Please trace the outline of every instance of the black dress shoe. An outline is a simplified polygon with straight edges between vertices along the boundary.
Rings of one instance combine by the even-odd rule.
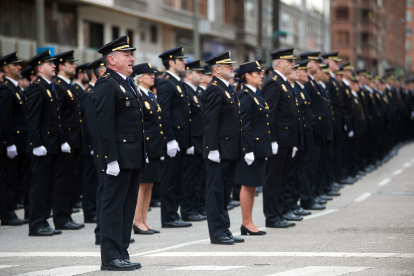
[[[309,206],[301,206],[305,209],[312,210],[322,210],[326,208],[325,206],[315,203],[313,205]]]
[[[198,214],[196,215],[191,215],[187,217],[183,217],[183,220],[186,221],[201,221],[206,219],[206,217]]]
[[[304,216],[309,215],[312,213],[309,211],[304,210],[301,206],[300,208],[292,211],[295,215],[300,216]]]
[[[319,197],[316,197],[315,200],[315,202],[321,205],[328,203],[327,202],[327,201]]]
[[[82,202],[81,201],[77,202],[74,206],[74,207],[79,209],[82,208]]]
[[[26,219],[21,220],[23,221],[23,224],[28,224],[30,222],[28,221],[30,220]]]
[[[96,216],[90,219],[86,219],[85,218],[84,223],[97,223]]]
[[[130,239],[130,243],[134,243],[135,241],[135,239],[131,237]]]
[[[148,229],[148,230],[145,231],[140,229],[135,225],[133,225],[133,230],[135,235],[136,234],[151,235],[155,233],[153,231]]]
[[[232,236],[227,237],[231,239],[236,243],[243,243],[245,240],[242,238],[231,235]]]
[[[101,269],[102,270],[121,271],[126,271],[133,270],[136,268],[130,263],[128,263],[121,259],[117,259],[107,262],[102,262]]]
[[[355,183],[357,179],[350,176],[344,179],[339,180],[338,182],[341,184],[346,184],[348,185],[353,184]]]
[[[161,202],[159,200],[155,200],[150,202],[150,207],[161,207]]]
[[[272,224],[266,224],[266,227],[271,228],[286,228],[296,225],[293,223],[291,223],[285,220],[281,220],[283,221],[279,221]]]
[[[241,226],[241,235],[264,235],[267,233],[264,231],[260,231],[260,230],[257,232],[255,232],[251,231],[242,225]]]
[[[148,209],[148,212],[152,210],[152,208],[150,206]]]
[[[131,262],[130,259],[124,259],[124,263],[125,262],[129,264],[133,265],[134,268],[137,269],[141,268],[141,264],[139,263]]]
[[[341,189],[338,187],[332,186],[331,190],[334,191],[338,191]]]
[[[198,210],[198,213],[201,215],[206,216],[207,219],[207,214],[205,210]]]
[[[172,222],[167,222],[162,224],[162,228],[177,228],[190,227],[193,225],[190,223],[185,222],[180,219]]]
[[[7,220],[3,220],[1,221],[1,225],[7,226],[5,225],[12,226],[19,226],[24,224],[24,221],[19,219],[20,218],[13,218],[15,219]]]
[[[215,240],[211,240],[211,244],[216,244],[227,245],[231,245],[235,243],[236,242],[232,239],[228,237],[220,237],[219,239]]]
[[[95,240],[95,245],[100,245],[100,240]]]
[[[56,226],[56,229],[61,230],[77,230],[82,228],[86,225],[82,224],[78,224],[74,222],[70,221],[68,222],[67,222],[62,226]]]
[[[331,191],[327,192],[327,195],[330,196],[338,196],[342,195],[338,192],[334,191]]]
[[[227,210],[230,210],[234,208],[234,206],[229,204],[227,207]]]
[[[325,194],[324,194],[320,196],[319,197],[319,198],[326,201],[333,200],[333,198]]]
[[[299,221],[303,220],[303,217],[299,216],[297,216],[291,211],[289,211],[289,212],[283,215],[284,219],[288,221]]]
[[[62,231],[60,230],[56,230],[54,229],[50,226],[46,228],[51,231],[52,231],[53,235],[57,235],[62,234]]]
[[[152,229],[148,229],[150,230],[155,234],[157,234],[161,232],[158,230]]]
[[[333,187],[335,187],[340,189],[346,187],[344,185],[336,183],[335,184],[334,182]]]
[[[47,228],[41,228],[35,231],[30,231],[29,229],[29,236],[53,236],[53,232],[51,231]]]
[[[73,208],[72,211],[72,213],[76,213],[80,212],[80,209],[76,208]]]
[[[231,200],[229,204],[234,206],[235,207],[241,206],[240,205],[240,201],[232,200]]]

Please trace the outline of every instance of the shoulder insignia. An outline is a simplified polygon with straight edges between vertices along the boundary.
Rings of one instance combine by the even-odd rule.
[[[35,83],[38,84],[42,81],[40,80],[42,79],[38,78]]]
[[[225,91],[226,96],[229,98],[231,98],[231,94],[230,96],[229,92]]]
[[[258,106],[259,104],[260,106],[259,102],[256,97],[254,97],[254,100]]]
[[[167,73],[164,77],[165,80],[168,80],[169,79],[169,75]]]
[[[107,78],[110,76],[110,73],[105,73],[107,74],[102,75],[102,77]]]
[[[217,80],[215,80],[212,84],[213,86],[217,86]]]
[[[145,101],[144,103],[146,108],[149,110],[151,109],[150,106],[149,102]]]
[[[285,85],[283,84],[282,83],[282,87],[285,92],[287,92],[287,89]]]
[[[4,83],[6,86],[8,83],[7,79]]]
[[[193,98],[195,103],[198,104],[198,100],[197,96],[194,95]]]
[[[17,96],[18,100],[21,100],[21,98],[19,94],[18,93],[17,91],[16,94],[16,98]]]
[[[302,91],[301,93],[300,93],[303,100],[305,100],[305,97]]]
[[[245,88],[244,92],[248,93],[250,92],[246,89]]]
[[[59,80],[58,79],[57,84],[60,84],[61,80]]]
[[[86,92],[89,93],[91,90],[91,88],[89,87]]]
[[[178,85],[176,87],[179,93],[182,93],[181,87]]]
[[[272,79],[272,80],[277,81],[277,75],[275,75]]]
[[[73,95],[70,90],[67,90],[68,95],[72,98],[73,98]]]
[[[126,92],[125,88],[121,85],[119,85],[121,90],[122,90],[123,93],[127,93]]]

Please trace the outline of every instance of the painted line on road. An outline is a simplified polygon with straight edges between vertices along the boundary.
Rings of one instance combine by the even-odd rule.
[[[101,257],[100,252],[0,252],[0,258],[13,257]]]
[[[100,266],[66,266],[68,267],[63,267],[46,270],[30,272],[16,275],[14,276],[40,276],[38,275],[47,276],[67,276],[78,275],[82,274],[96,271],[100,270]]]
[[[393,175],[397,175],[402,173],[404,171],[401,169],[399,170],[397,170],[393,172]]]
[[[290,270],[283,272],[281,272],[274,274],[268,276],[318,276],[322,275],[327,276],[337,276],[355,272],[358,272],[367,269],[371,268],[369,267],[357,267],[337,266],[310,266],[306,267]]]
[[[411,162],[408,162],[404,164],[403,167],[406,168],[410,167],[412,164]]]
[[[383,179],[379,184],[378,182],[378,186],[384,186],[390,182],[392,180],[390,178],[387,178]]]
[[[365,193],[360,196],[353,201],[356,202],[361,202],[365,200],[371,196],[373,194],[371,193],[367,193],[369,192]]]
[[[338,209],[328,209],[312,215],[306,216],[303,217],[303,220],[307,220],[319,217],[330,214],[334,212],[338,211]]]
[[[247,267],[245,266],[209,266],[205,265],[207,266],[188,266],[175,268],[169,269],[166,270],[171,270],[194,271],[222,271],[229,270],[233,269]]]
[[[366,258],[414,258],[414,253],[358,253],[336,252],[163,252],[149,255],[144,255],[144,257],[154,258],[157,257],[337,257],[341,258],[345,257]]]
[[[0,265],[0,269],[2,269],[12,267],[19,266],[17,265]]]

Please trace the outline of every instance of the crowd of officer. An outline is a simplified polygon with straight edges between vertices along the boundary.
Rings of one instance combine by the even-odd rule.
[[[263,205],[266,228],[285,228],[293,226],[314,210],[323,210],[327,201],[333,199],[345,185],[352,184],[390,159],[400,146],[414,139],[414,80],[396,76],[394,68],[387,68],[382,76],[372,74],[364,69],[356,69],[348,62],[343,63],[338,53],[305,52],[295,56],[293,48],[277,50],[271,53],[272,65],[266,68],[257,61],[246,62],[235,70],[230,50],[211,57],[203,63],[199,60],[186,63],[184,49],[180,47],[168,50],[160,55],[165,71],[162,75],[146,63],[133,66],[132,48],[126,35],[103,46],[99,51],[102,57],[89,63],[75,65],[74,50],[51,56],[48,49],[34,56],[23,71],[16,52],[1,57],[0,112],[0,224],[16,226],[29,223],[29,236],[51,236],[61,234],[63,230],[79,230],[85,225],[72,220],[72,213],[83,207],[84,223],[96,223],[96,244],[101,244],[102,270],[127,270],[139,268],[140,264],[130,262],[127,247],[132,240],[130,233],[149,235],[160,232],[147,224],[149,206],[161,207],[161,224],[163,228],[191,227],[194,222],[207,220],[211,242],[215,244],[231,244],[245,241],[231,233],[228,211],[240,202],[243,220],[241,234],[264,235],[253,223],[252,212],[255,196],[263,189]],[[24,207],[24,218],[18,218],[15,209]],[[46,221],[53,216],[54,229]]]

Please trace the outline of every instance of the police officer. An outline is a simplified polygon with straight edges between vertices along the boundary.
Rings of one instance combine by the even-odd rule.
[[[27,66],[26,68],[21,71],[21,89],[24,90],[36,79],[33,68],[31,66]]]
[[[178,47],[166,51],[159,55],[167,71],[157,86],[157,99],[163,113],[162,120],[164,139],[166,143],[166,153],[162,172],[161,189],[161,219],[163,228],[189,227],[193,224],[183,221],[177,213],[179,205],[181,193],[181,188],[179,179],[183,176],[184,164],[184,157],[188,148],[192,148],[191,141],[191,113],[189,100],[179,74],[185,71],[184,51],[183,47]]]
[[[127,249],[129,247],[134,213],[138,194],[140,169],[145,168],[145,153],[143,119],[141,102],[142,98],[132,79],[128,77],[132,72],[132,63],[134,59],[131,54],[136,49],[129,46],[129,36],[122,36],[100,48],[98,52],[103,56],[103,61],[107,69],[105,73],[97,82],[92,95],[95,108],[95,119],[100,143],[99,158],[100,169],[105,171],[103,179],[103,196],[98,194],[97,198],[102,198],[100,223],[102,227],[100,231],[101,241],[101,257],[102,263],[101,270],[130,270],[142,267],[139,263],[131,263]]]
[[[243,242],[245,240],[234,236],[229,230],[230,224],[230,220],[227,209],[230,199],[230,195],[234,182],[237,161],[241,159],[241,124],[237,97],[234,93],[233,88],[228,81],[234,77],[233,70],[233,63],[230,51],[226,51],[210,58],[205,62],[210,65],[213,74],[213,78],[202,97],[204,108],[205,118],[203,155],[206,159],[206,207],[207,217],[210,239],[212,244],[231,244]]]

